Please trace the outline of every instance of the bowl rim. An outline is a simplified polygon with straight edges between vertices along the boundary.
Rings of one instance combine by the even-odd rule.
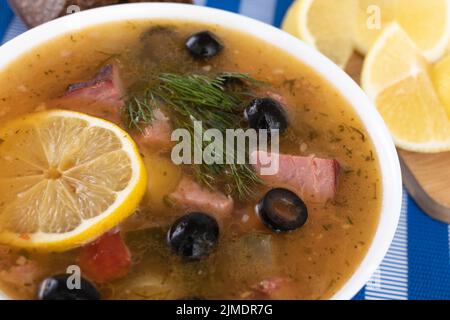
[[[358,267],[346,282],[331,298],[335,300],[352,299],[368,281],[382,261],[394,237],[400,216],[402,197],[402,184],[399,160],[396,149],[390,134],[379,113],[360,87],[340,68],[323,55],[300,40],[285,32],[275,27],[251,18],[242,15],[208,7],[174,3],[132,3],[97,8],[84,11],[62,17],[46,23],[30,30],[9,41],[0,47],[0,72],[7,66],[24,54],[44,43],[59,36],[85,28],[112,22],[132,20],[174,20],[210,24],[229,29],[233,29],[257,38],[286,52],[311,68],[340,93],[352,108],[365,127],[375,147],[375,153],[379,160],[382,182],[383,197],[378,225],[370,246]],[[0,299],[9,299],[6,295],[0,294]]]

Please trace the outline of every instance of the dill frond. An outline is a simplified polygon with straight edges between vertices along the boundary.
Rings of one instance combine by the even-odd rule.
[[[214,78],[196,74],[184,75],[168,73],[160,74],[157,84],[146,89],[144,94],[133,96],[126,103],[124,110],[129,128],[139,128],[143,124],[151,123],[153,115],[153,108],[164,104],[176,113],[173,120],[175,127],[187,129],[191,134],[193,144],[194,126],[194,121],[201,121],[204,129],[218,129],[225,137],[226,129],[239,129],[242,118],[242,112],[251,95],[247,92],[230,90],[225,84],[230,78],[239,79],[255,86],[259,82],[248,75],[243,73],[225,72]],[[212,189],[219,181],[223,183],[225,192],[237,196],[241,201],[252,196],[254,188],[263,182],[256,174],[250,164],[232,164],[193,165],[194,174],[197,180]],[[225,160],[226,158],[225,150],[220,150]],[[203,142],[202,149],[204,150],[208,144]]]
[[[153,109],[157,104],[156,98],[151,91],[145,91],[144,94],[138,95],[134,95],[130,97],[126,100],[125,105],[122,109],[122,117],[124,121],[125,126],[129,129],[133,129],[142,130],[142,126],[150,124],[154,119]]]

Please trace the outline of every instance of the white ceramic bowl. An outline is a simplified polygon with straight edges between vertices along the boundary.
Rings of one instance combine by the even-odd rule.
[[[353,275],[333,297],[333,299],[350,299],[364,286],[383,259],[393,238],[399,218],[401,206],[402,190],[401,173],[397,153],[388,130],[379,114],[359,86],[343,71],[332,62],[324,56],[294,37],[276,28],[253,19],[220,10],[197,6],[177,4],[157,3],[138,3],[112,6],[89,10],[60,18],[33,29],[21,35],[0,47],[0,70],[22,54],[62,34],[94,25],[123,20],[150,19],[161,19],[161,18],[208,23],[235,29],[253,36],[282,49],[314,69],[319,74],[328,81],[345,97],[363,122],[375,146],[375,151],[381,165],[383,196],[380,220],[375,236],[365,257]]]

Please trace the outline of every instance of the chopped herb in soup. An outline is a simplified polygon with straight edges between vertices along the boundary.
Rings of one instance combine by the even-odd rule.
[[[98,26],[68,34],[33,49],[0,72],[0,124],[8,129],[22,119],[55,115],[51,110],[78,111],[64,114],[79,117],[78,125],[65,124],[61,130],[77,139],[86,134],[86,121],[96,123],[94,139],[86,139],[76,151],[91,160],[77,165],[78,160],[50,159],[47,155],[65,147],[64,135],[50,138],[60,142],[50,150],[40,151],[30,143],[31,132],[0,133],[0,290],[13,298],[30,299],[230,299],[327,299],[337,292],[358,267],[370,245],[378,222],[382,195],[378,160],[371,141],[363,125],[346,100],[317,73],[288,54],[260,40],[233,30],[210,25],[165,21],[128,21]],[[81,223],[93,223],[99,213],[118,200],[110,190],[120,191],[132,175],[124,169],[130,161],[121,149],[128,135],[136,144],[145,167],[148,182],[139,206],[125,219],[117,218],[108,231],[54,250],[46,250],[32,243],[38,236],[67,232],[74,232]],[[257,161],[211,163],[174,163],[172,155],[177,143],[173,138],[174,130],[183,129],[194,147],[204,154],[209,150],[209,142],[194,140],[198,122],[204,131],[211,129],[223,135],[230,129],[264,131],[268,141],[279,137],[279,149],[244,151],[244,158]],[[92,152],[120,155],[111,170],[92,156]],[[264,160],[277,155],[278,171],[264,175]],[[42,210],[43,205],[34,199],[48,199],[45,207],[54,208],[50,199],[59,204],[65,197],[73,206]],[[70,277],[80,271],[82,290],[70,290],[67,286]],[[211,157],[227,158],[231,151],[225,145],[211,152]],[[97,176],[73,175],[89,165],[95,166]],[[24,148],[13,153],[10,141],[23,136]],[[40,152],[46,157],[45,170],[32,164]],[[58,185],[65,191],[50,197],[50,185]],[[2,241],[13,228],[17,234],[15,242]],[[20,161],[30,166],[26,174],[19,170]],[[43,195],[34,188],[43,182]],[[75,153],[62,150],[61,154],[73,157]],[[55,132],[56,120],[47,133]],[[115,137],[111,132],[127,132]],[[108,121],[98,121],[83,114]],[[68,219],[79,215],[81,220]]]

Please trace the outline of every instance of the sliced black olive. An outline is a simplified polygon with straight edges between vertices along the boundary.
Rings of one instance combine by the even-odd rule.
[[[218,38],[212,33],[208,31],[203,31],[190,36],[187,40],[185,45],[190,54],[195,58],[205,59],[213,57],[217,55],[223,48],[223,46]]]
[[[44,279],[40,285],[38,293],[38,298],[41,300],[100,300],[100,295],[96,287],[87,280],[83,278],[80,279],[80,288],[69,288],[68,281],[71,275],[64,274],[58,275]]]
[[[264,129],[268,130],[269,134],[272,130],[278,129],[281,135],[287,128],[288,124],[287,116],[282,105],[277,101],[271,98],[259,98],[253,100],[244,112],[245,117],[248,122],[250,127],[256,130]]]
[[[167,237],[167,241],[177,255],[189,260],[197,260],[207,256],[214,250],[217,245],[219,237],[219,227],[217,221],[212,217],[204,213],[198,212],[192,212],[178,219],[172,226],[168,232]]]
[[[287,232],[295,230],[301,227],[306,223],[308,216],[308,211],[305,204],[296,194],[289,190],[281,188],[277,188],[269,191],[259,202],[256,207],[256,212],[264,224],[269,228],[277,232]]]

